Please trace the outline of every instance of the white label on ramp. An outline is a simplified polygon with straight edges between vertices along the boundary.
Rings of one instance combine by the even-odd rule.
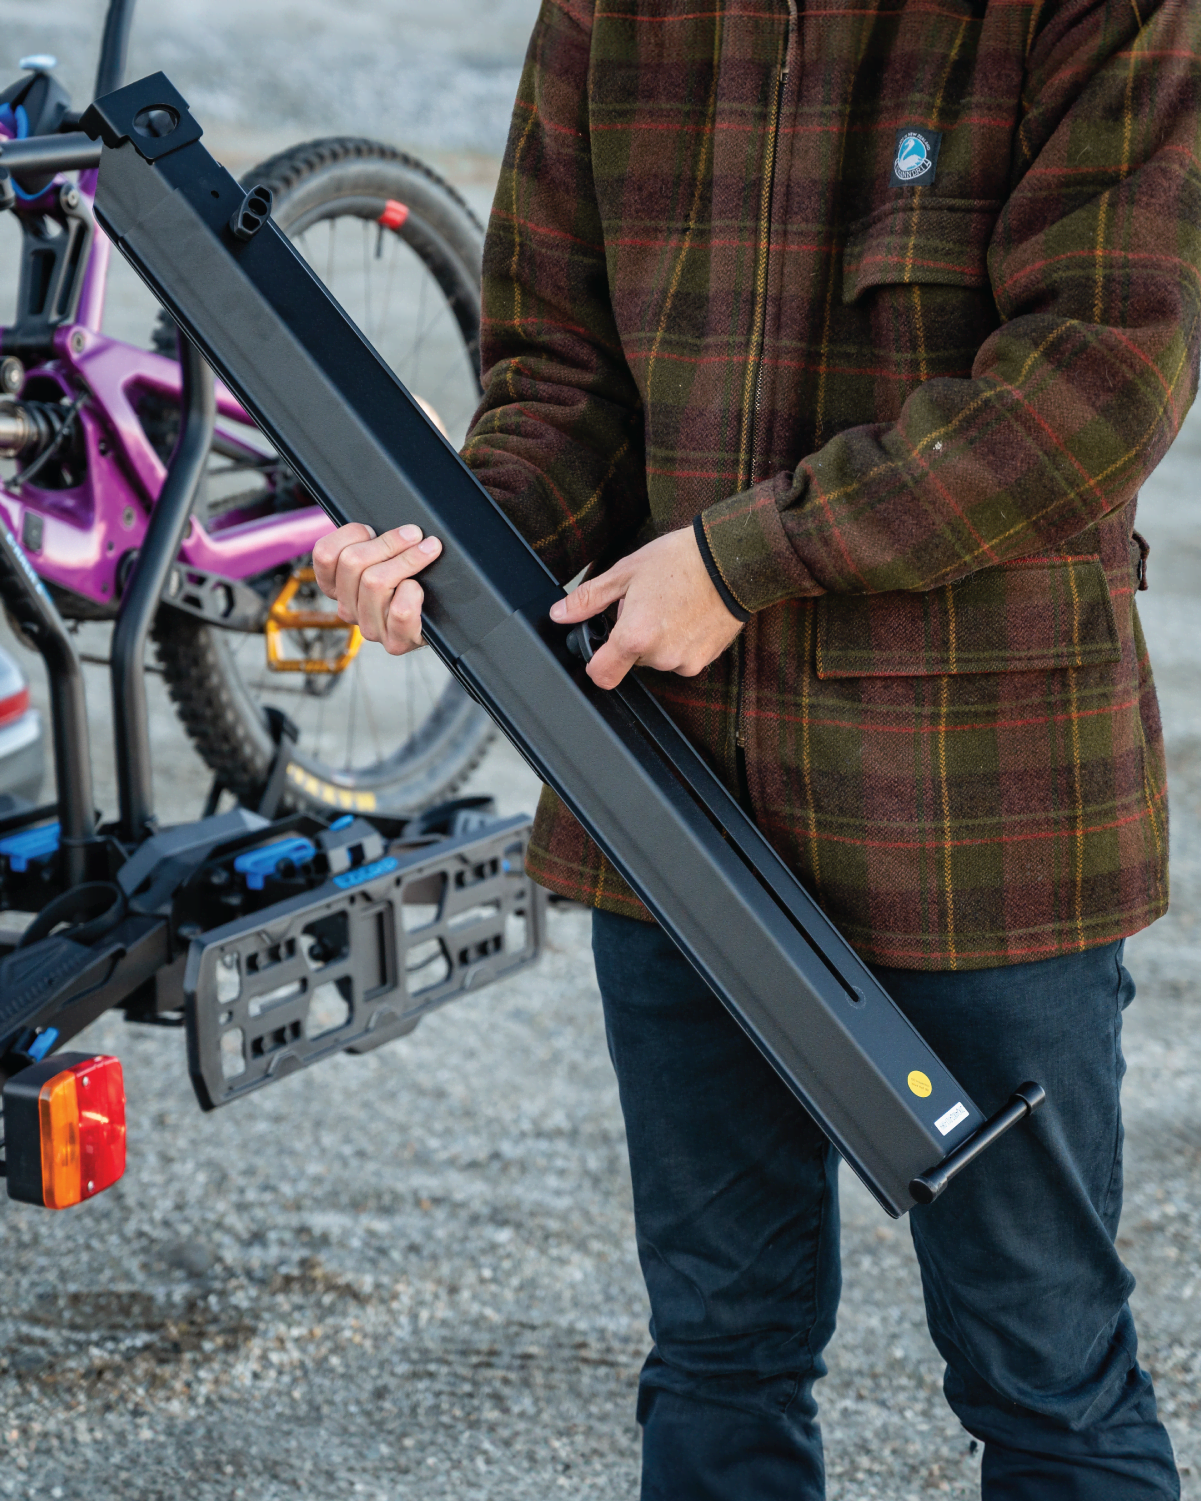
[[[934,1122],[939,1132],[944,1136],[948,1134],[959,1124],[968,1117],[969,1112],[962,1102],[958,1102]]]

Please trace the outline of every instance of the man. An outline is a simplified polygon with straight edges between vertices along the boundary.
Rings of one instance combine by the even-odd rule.
[[[1145,582],[1145,547],[1133,531],[1136,493],[1172,440],[1194,395],[1201,324],[1201,7],[1184,0],[744,0],[544,0],[524,75],[485,252],[484,400],[463,454],[561,580],[592,574],[553,614],[566,623],[617,605],[618,624],[588,670],[607,689],[635,665],[984,1109],[996,1109],[1019,1077],[1045,1083],[1048,1105],[911,1221],[949,1403],[983,1445],[988,1501],[1176,1497],[1180,1486],[1126,1303],[1133,1282],[1113,1247],[1121,1202],[1120,1017],[1132,994],[1121,943],[1167,907],[1165,774],[1157,706],[1132,596]],[[539,881],[595,906],[594,949],[626,1124],[654,1347],[641,1376],[644,1498],[820,1498],[825,1485],[813,1390],[838,1303],[838,1218],[833,1151],[600,855],[548,793],[541,804],[530,866]],[[421,571],[440,546],[411,527],[380,537],[346,526],[314,550],[319,582],[368,636],[402,652],[420,641]]]

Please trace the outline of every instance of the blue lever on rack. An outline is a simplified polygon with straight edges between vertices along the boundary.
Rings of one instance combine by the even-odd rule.
[[[26,871],[31,860],[54,854],[58,851],[60,842],[60,826],[58,820],[48,824],[22,831],[0,840],[0,856],[7,857],[10,869],[17,874]]]
[[[296,836],[278,841],[241,854],[234,861],[235,869],[245,876],[249,890],[263,890],[266,876],[273,875],[285,860],[299,866],[311,860],[316,852],[314,844],[305,837]]]
[[[29,1056],[35,1061],[41,1061],[50,1051],[59,1035],[58,1029],[54,1027],[48,1027],[37,1036],[27,1050]]]

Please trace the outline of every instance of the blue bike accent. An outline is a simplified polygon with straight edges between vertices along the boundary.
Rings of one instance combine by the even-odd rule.
[[[31,861],[56,854],[60,845],[60,826],[58,820],[50,823],[12,835],[0,840],[0,856],[7,857],[10,870],[16,873],[26,872]]]
[[[234,863],[236,870],[245,876],[248,890],[262,890],[267,877],[275,874],[282,863],[288,861],[297,866],[305,864],[313,858],[317,849],[310,840],[301,836],[293,836],[236,856]]]
[[[352,870],[333,878],[335,885],[344,890],[353,888],[395,870],[400,862],[394,857],[386,857],[379,860]]]

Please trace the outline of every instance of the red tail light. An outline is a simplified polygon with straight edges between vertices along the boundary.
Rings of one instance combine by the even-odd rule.
[[[5,1084],[3,1093],[8,1194],[12,1198],[56,1209],[66,1208],[99,1194],[124,1174],[126,1137],[125,1100],[122,1069],[118,1058],[102,1055],[61,1054],[22,1070]]]

